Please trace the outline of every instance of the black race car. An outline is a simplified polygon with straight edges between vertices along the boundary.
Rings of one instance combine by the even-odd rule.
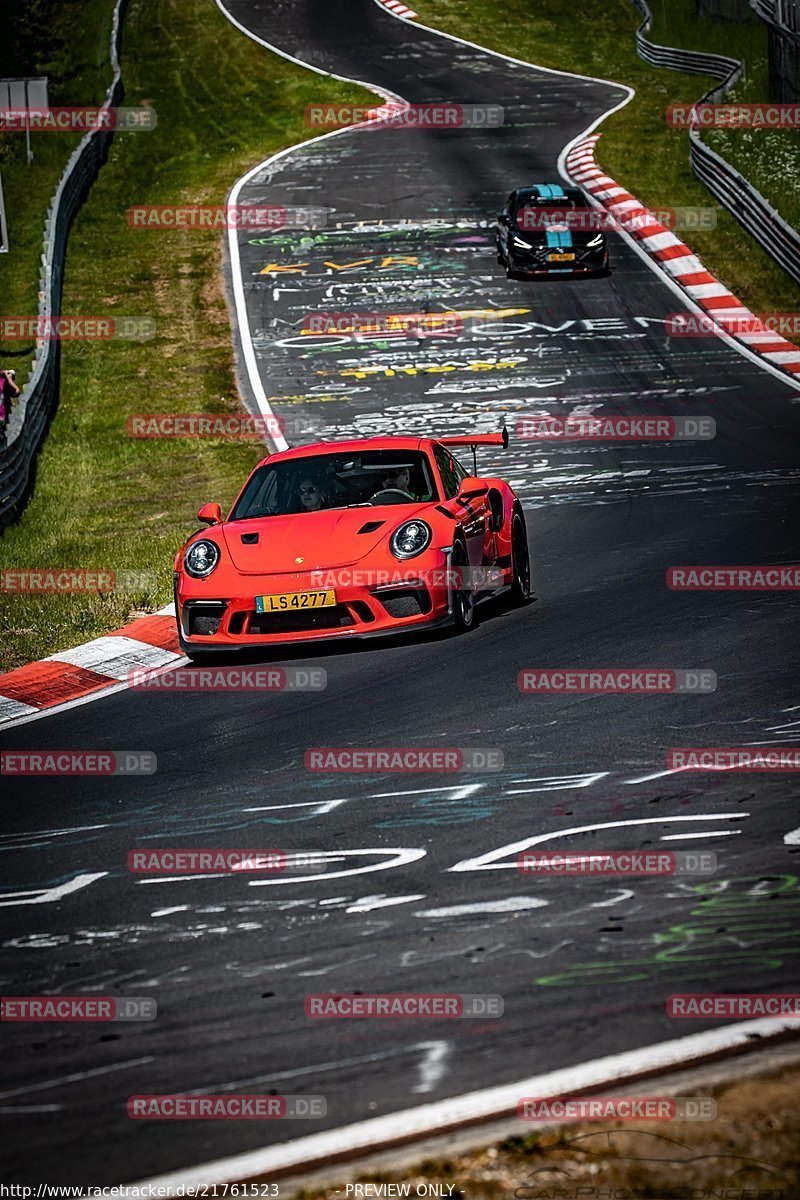
[[[539,184],[517,189],[511,193],[504,209],[498,216],[497,231],[497,261],[505,266],[508,278],[520,278],[558,274],[608,274],[608,250],[604,228],[609,218],[605,211],[592,208],[580,189],[554,184]]]

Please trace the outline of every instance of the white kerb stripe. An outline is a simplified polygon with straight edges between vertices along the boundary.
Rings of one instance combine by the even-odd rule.
[[[669,247],[682,245],[679,239],[675,237],[672,233],[666,232],[645,237],[641,239],[641,244],[649,251],[661,250]]]
[[[62,662],[92,670],[118,680],[125,680],[129,672],[135,668],[148,667],[154,668],[165,665],[182,656],[172,651],[138,641],[126,636],[106,636],[91,641],[82,646],[50,656],[46,661]]]
[[[694,298],[706,298],[716,296],[732,296],[732,293],[722,284],[718,282],[708,283],[687,285],[687,290]]]
[[[680,276],[690,274],[698,273],[706,269],[699,258],[687,251],[685,255],[664,261],[663,266],[668,273],[679,280]]]
[[[39,711],[36,707],[8,697],[0,695],[0,724],[18,717],[34,714]],[[0,689],[3,683],[0,679]]]
[[[765,351],[764,354],[771,361],[781,363],[789,363],[800,362],[800,349],[790,351]]]

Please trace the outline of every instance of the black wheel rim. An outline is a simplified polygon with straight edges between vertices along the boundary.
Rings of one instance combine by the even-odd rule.
[[[527,598],[530,593],[530,565],[526,534],[522,523],[519,518],[515,518],[512,542],[512,548],[514,567],[514,574],[520,593]]]
[[[462,625],[466,627],[471,626],[474,614],[470,599],[468,588],[459,588],[454,593],[453,603],[458,609],[458,616]],[[463,551],[458,550],[453,554],[452,565],[455,569],[465,568],[466,564],[466,559]]]

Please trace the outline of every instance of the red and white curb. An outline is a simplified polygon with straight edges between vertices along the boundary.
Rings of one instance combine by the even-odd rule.
[[[390,10],[395,15],[410,20],[416,18],[418,14],[400,1],[402,0],[378,0],[382,5]]]
[[[178,641],[173,607],[171,605],[151,616],[142,617],[102,637],[0,675],[0,727],[31,718],[71,703],[96,698],[101,694],[125,688],[130,671],[141,668],[154,669],[184,660]]]
[[[741,342],[775,367],[800,378],[800,348],[775,333],[754,316],[746,306],[706,269],[699,258],[630,193],[598,168],[593,154],[600,135],[594,134],[577,142],[566,155],[565,164],[569,176],[625,225],[626,230],[658,265],[723,332]]]

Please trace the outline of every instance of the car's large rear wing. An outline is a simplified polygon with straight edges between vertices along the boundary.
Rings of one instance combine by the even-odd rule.
[[[504,426],[500,432],[484,434],[444,436],[436,439],[441,444],[447,446],[465,446],[474,447],[487,445],[500,446],[507,448],[509,444],[509,437],[508,428]]]

